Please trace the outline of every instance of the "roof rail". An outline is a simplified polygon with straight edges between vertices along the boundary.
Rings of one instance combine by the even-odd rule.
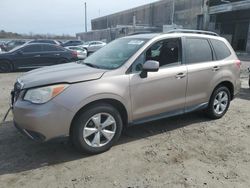
[[[138,32],[134,32],[127,35],[130,36],[142,34],[152,34],[157,32],[147,31],[142,31]]]
[[[202,34],[215,36],[219,36],[217,33],[209,31],[198,30],[194,30],[182,29],[177,29],[169,31],[166,33],[189,33]]]

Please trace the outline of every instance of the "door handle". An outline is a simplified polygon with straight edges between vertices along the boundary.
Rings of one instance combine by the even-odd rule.
[[[60,54],[53,54],[56,56],[60,56]]]
[[[41,55],[36,55],[33,57],[41,57]]]
[[[219,66],[215,66],[211,69],[215,72],[217,71],[221,69],[220,68]]]
[[[181,79],[187,76],[186,75],[185,73],[180,73],[176,75],[177,80],[178,79]]]

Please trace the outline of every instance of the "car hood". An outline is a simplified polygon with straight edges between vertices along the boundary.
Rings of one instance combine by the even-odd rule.
[[[81,64],[74,62],[75,63],[70,63],[52,66],[42,68],[38,69],[28,72],[21,76],[18,80],[23,85],[22,89],[34,87],[59,83],[73,83],[87,81],[93,80],[100,79],[105,72],[107,70],[92,68],[83,64]]]

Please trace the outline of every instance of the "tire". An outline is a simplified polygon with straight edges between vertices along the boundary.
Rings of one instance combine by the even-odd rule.
[[[209,105],[207,111],[207,115],[212,119],[219,119],[223,117],[226,113],[227,112],[230,105],[231,100],[231,96],[230,92],[228,88],[224,86],[218,86],[214,91],[210,99]]]
[[[2,60],[2,62],[0,59],[0,73],[8,73],[13,71],[13,70],[12,66],[10,62],[6,60]]]
[[[77,150],[83,153],[96,154],[104,152],[108,150],[116,143],[120,136],[122,131],[123,125],[121,117],[119,112],[112,106],[108,104],[104,103],[98,103],[79,113],[72,125],[72,129],[71,133],[70,138]],[[98,121],[99,119],[101,123],[99,125]],[[106,126],[105,124],[106,121]]]

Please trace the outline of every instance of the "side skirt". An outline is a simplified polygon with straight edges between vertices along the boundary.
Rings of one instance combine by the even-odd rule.
[[[166,112],[156,115],[140,119],[134,121],[129,123],[128,126],[132,126],[142,124],[148,122],[154,121],[162,119],[176,116],[192,112],[197,111],[199,111],[207,108],[208,106],[208,102],[197,105],[188,107],[185,108],[185,109],[170,111],[171,112]]]

